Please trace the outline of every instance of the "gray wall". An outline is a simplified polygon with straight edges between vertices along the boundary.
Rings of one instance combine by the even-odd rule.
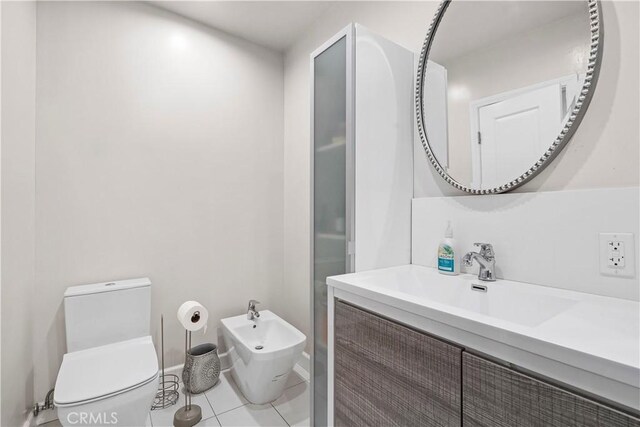
[[[1,264],[0,268],[2,329],[1,374],[2,389],[0,425],[5,426],[20,426],[26,418],[27,411],[33,402],[33,355],[32,336],[34,297],[35,239],[34,231],[35,167],[35,83],[36,61],[35,53],[36,33],[36,6],[34,2],[2,2],[1,43],[2,76],[1,87],[2,116],[0,181],[1,185]]]

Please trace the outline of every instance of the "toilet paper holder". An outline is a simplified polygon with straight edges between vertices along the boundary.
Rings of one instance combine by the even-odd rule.
[[[188,352],[191,347],[191,339],[192,331],[200,330],[203,326],[206,333],[206,324],[208,317],[208,313],[205,307],[194,301],[187,301],[181,305],[178,311],[178,319],[185,328],[185,364],[186,364]],[[191,427],[197,424],[202,418],[202,410],[199,405],[192,404],[191,395],[186,389],[183,394],[185,395],[185,405],[176,411],[173,422],[175,427]],[[190,315],[188,313],[192,311]]]

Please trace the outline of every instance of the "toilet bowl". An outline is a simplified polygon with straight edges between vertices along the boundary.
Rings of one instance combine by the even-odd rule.
[[[95,426],[99,425],[120,426],[143,426],[156,393],[158,385],[158,367],[156,353],[150,336],[69,353],[64,356],[55,387],[54,400],[62,426]]]
[[[64,426],[144,426],[158,388],[158,360],[150,334],[150,280],[144,278],[71,287],[66,290],[64,297],[66,334],[68,351],[64,356],[57,378],[54,393],[54,401],[60,422]]]
[[[263,404],[274,401],[283,393],[286,381],[303,351],[307,337],[291,325],[273,313],[267,310],[262,310],[259,317],[250,320],[244,315],[222,319],[223,335],[231,361],[231,373],[236,383],[246,398],[254,404]]]

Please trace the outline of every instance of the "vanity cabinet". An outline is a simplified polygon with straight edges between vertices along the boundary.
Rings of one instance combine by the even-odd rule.
[[[475,355],[461,345],[453,344],[375,314],[336,298],[333,302],[333,417],[335,426],[393,426],[536,427],[640,427],[640,420],[606,406],[500,364]]]
[[[461,426],[461,348],[454,346],[412,329],[362,310],[341,301],[335,301],[334,366],[335,426]]]
[[[526,426],[553,427],[640,427],[639,421],[592,401],[568,392],[495,363],[486,360],[463,351],[462,360],[463,426],[468,427],[503,427]]]

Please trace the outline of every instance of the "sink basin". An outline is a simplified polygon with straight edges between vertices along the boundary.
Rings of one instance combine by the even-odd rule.
[[[460,290],[460,296],[455,303],[458,307],[484,315],[530,327],[536,326],[554,317],[567,310],[578,302],[574,300],[552,296],[543,296],[516,291],[505,292],[505,287],[498,283],[484,285],[488,287],[486,293],[481,293],[467,289]],[[449,301],[442,301],[442,303],[454,304]]]
[[[428,283],[427,288],[431,299],[439,303],[453,306],[483,315],[531,327],[536,326],[550,319],[571,308],[578,301],[566,298],[537,293],[537,289],[528,289],[517,286],[509,286],[509,282],[501,280],[493,282],[480,282],[475,275],[464,274],[453,278],[452,283],[429,280],[419,281],[423,284]],[[474,289],[480,286],[486,287],[486,292],[480,292]],[[419,275],[426,273],[420,270]]]
[[[529,327],[535,327],[570,309],[578,302],[572,299],[551,295],[541,291],[541,287],[500,280],[493,282],[480,282],[475,275],[465,274],[454,276],[443,276],[434,269],[423,269],[391,269],[386,272],[379,271],[368,277],[366,272],[360,273],[362,285],[370,289],[383,288],[386,293],[390,291],[400,293],[410,299],[422,299],[458,310],[463,310],[476,314]],[[473,290],[473,285],[486,287],[486,292]]]

